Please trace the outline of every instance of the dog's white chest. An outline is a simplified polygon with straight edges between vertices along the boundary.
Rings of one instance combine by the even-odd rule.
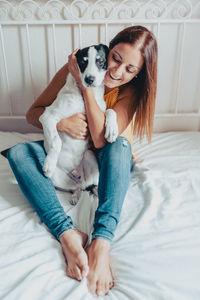
[[[85,188],[89,186],[97,185],[98,179],[98,167],[95,156],[92,151],[88,150],[88,139],[82,140],[78,139],[74,139],[63,130],[62,132],[57,132],[57,124],[62,118],[64,124],[64,120],[78,113],[86,113],[85,109],[84,100],[75,79],[69,73],[66,83],[58,94],[56,99],[50,106],[46,108],[44,113],[41,115],[40,120],[43,126],[45,141],[44,143],[47,154],[43,168],[44,174],[52,180],[55,186],[64,189],[75,189],[78,187]],[[92,46],[91,49],[82,49],[77,58],[79,64],[81,79],[84,86],[92,88],[94,95],[94,101],[96,101],[101,111],[105,112],[106,108],[106,104],[104,100],[104,86],[103,82],[106,71],[105,64],[107,58],[106,57],[105,47],[99,46]],[[78,175],[80,171],[81,175],[81,181]],[[110,128],[108,132],[106,132],[109,137]],[[110,120],[114,120],[114,118],[107,118]],[[92,98],[86,100],[92,101]],[[76,180],[73,180],[74,175]],[[112,128],[112,126],[107,127]]]

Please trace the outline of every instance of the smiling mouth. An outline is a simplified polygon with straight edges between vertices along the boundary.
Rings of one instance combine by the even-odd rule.
[[[110,79],[117,80],[119,81],[121,79],[119,78],[114,77],[109,71],[109,76],[112,78]]]

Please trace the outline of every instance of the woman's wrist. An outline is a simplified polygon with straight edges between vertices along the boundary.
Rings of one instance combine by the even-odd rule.
[[[88,87],[83,87],[85,86],[81,85],[80,88],[84,101],[90,99],[90,95],[93,95],[94,97],[93,93],[92,88]]]
[[[67,124],[66,120],[68,119],[65,119],[65,126],[63,126],[63,119],[61,119],[57,124],[56,126],[58,131],[66,131],[66,127],[67,128],[66,126]]]

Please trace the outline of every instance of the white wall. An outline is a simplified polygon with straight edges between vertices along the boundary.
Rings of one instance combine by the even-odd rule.
[[[172,1],[170,5],[168,1],[111,1],[107,2],[103,1],[27,1],[0,1],[0,19],[2,25],[0,29],[0,130],[18,130],[23,132],[35,131],[34,127],[27,125],[24,115],[34,100],[43,90],[59,68],[67,61],[67,57],[75,48],[101,42],[106,43],[121,29],[132,24],[142,24],[154,32],[158,39],[159,51],[158,78],[158,87],[156,107],[155,131],[180,130],[200,130],[200,61],[199,57],[200,49],[200,4],[198,0],[188,1]],[[81,28],[75,23],[82,23]]]

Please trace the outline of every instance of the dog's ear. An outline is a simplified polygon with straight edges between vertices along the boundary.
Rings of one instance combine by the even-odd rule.
[[[109,49],[107,45],[103,44],[99,44],[100,47],[103,48],[104,51],[106,55],[106,59],[108,57]]]

